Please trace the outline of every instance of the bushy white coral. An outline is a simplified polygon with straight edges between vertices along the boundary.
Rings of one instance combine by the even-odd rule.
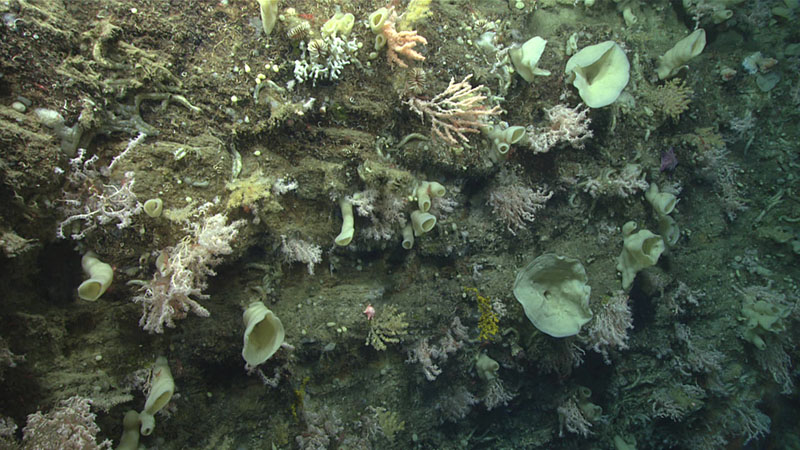
[[[74,396],[62,402],[61,406],[57,407],[45,414],[38,412],[29,415],[27,424],[23,431],[23,446],[27,449],[89,450],[111,448],[111,442],[107,440],[98,444],[95,437],[100,430],[95,423],[95,415],[90,411],[91,400],[82,397]]]
[[[359,216],[369,218],[370,224],[364,227],[361,232],[367,239],[376,240],[390,240],[406,224],[407,218],[406,208],[407,200],[389,191],[382,193],[373,187],[346,197],[354,206],[356,212]]]
[[[627,330],[633,328],[633,319],[627,296],[624,291],[618,291],[614,294],[602,299],[600,308],[595,313],[593,321],[588,331],[593,350],[602,354],[606,364],[610,364],[608,349],[613,348],[621,350],[628,348],[627,342],[628,338]]]
[[[532,148],[534,153],[546,153],[555,145],[561,143],[567,143],[574,148],[583,148],[585,141],[592,137],[593,133],[589,128],[591,120],[588,116],[589,109],[580,105],[572,108],[559,104],[545,110],[550,125],[542,127],[528,126],[525,142]]]
[[[516,230],[524,229],[527,222],[533,222],[537,212],[544,208],[546,202],[552,197],[553,193],[541,188],[535,190],[522,184],[516,175],[510,172],[502,172],[498,178],[500,180],[499,185],[490,192],[487,204],[492,207],[493,216],[501,220],[512,234],[516,236]]]
[[[321,262],[322,249],[319,246],[301,239],[291,238],[282,235],[281,238],[282,243],[281,247],[281,251],[284,256],[284,261],[288,263],[296,262],[306,263],[309,275],[314,275],[314,265]]]
[[[315,39],[307,43],[301,42],[301,59],[294,61],[294,76],[296,81],[300,83],[311,80],[314,87],[319,79],[331,81],[338,80],[344,67],[354,62],[358,62],[355,53],[358,49],[358,42],[354,39],[347,41],[335,36],[322,39]]]
[[[574,398],[569,398],[556,409],[559,417],[559,437],[564,437],[564,428],[571,433],[578,434],[585,438],[593,434],[591,428],[593,424],[586,416]]]
[[[515,394],[507,390],[499,378],[488,381],[482,400],[488,411],[502,405],[506,406],[510,400],[514,398]]]
[[[446,361],[449,355],[456,352],[462,348],[468,339],[466,327],[463,326],[459,318],[455,316],[450,327],[441,338],[438,345],[430,345],[427,338],[420,339],[416,346],[408,351],[409,358],[405,363],[420,363],[422,371],[428,381],[434,381],[442,371],[437,364],[432,361],[437,360],[441,362]]]
[[[240,220],[227,224],[227,216],[221,213],[202,219],[200,224],[191,224],[189,228],[192,234],[186,236],[177,244],[164,250],[159,258],[158,268],[152,280],[143,284],[142,293],[133,298],[134,302],[142,304],[143,314],[139,322],[144,330],[154,333],[163,333],[164,326],[174,327],[174,320],[184,318],[190,311],[202,317],[209,317],[209,312],[193,298],[202,299],[209,298],[203,292],[207,285],[207,278],[216,274],[212,269],[222,260],[216,255],[226,255],[232,253],[231,241],[237,236],[239,229],[245,222]]]
[[[627,198],[636,193],[642,191],[646,191],[650,185],[645,179],[645,174],[639,164],[632,164],[628,163],[621,169],[617,169],[609,167],[602,169],[599,176],[585,180],[577,185],[593,198],[597,198],[603,196],[614,196],[622,198]]]
[[[58,224],[56,236],[65,240],[67,233],[73,239],[78,240],[83,239],[87,233],[99,227],[113,223],[120,229],[131,225],[133,217],[141,212],[142,206],[133,191],[134,182],[134,172],[127,172],[120,182],[103,182],[103,176],[100,169],[94,168],[98,158],[96,154],[86,160],[86,150],[80,148],[75,158],[69,160],[70,170],[67,176],[68,186],[65,190],[61,208],[66,218]],[[81,225],[73,228],[76,223]]]

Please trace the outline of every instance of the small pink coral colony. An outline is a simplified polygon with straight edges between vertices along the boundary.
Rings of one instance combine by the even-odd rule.
[[[363,312],[364,315],[366,316],[367,320],[372,320],[376,312],[374,307],[370,304],[368,304]]]

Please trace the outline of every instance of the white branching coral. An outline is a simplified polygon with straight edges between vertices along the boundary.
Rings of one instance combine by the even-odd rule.
[[[741,188],[742,184],[738,182],[738,175],[741,171],[740,167],[729,159],[729,151],[723,147],[715,149],[710,152],[713,156],[709,160],[708,170],[714,173],[715,180],[718,187],[718,195],[721,201],[721,205],[728,219],[732,222],[737,217],[737,213],[748,208],[747,203],[741,192]]]
[[[532,148],[534,153],[544,153],[550,150],[555,145],[564,142],[575,148],[584,148],[585,142],[594,135],[589,128],[591,120],[588,116],[589,109],[581,105],[571,108],[560,104],[545,110],[549,122],[549,126],[539,127],[529,126],[527,132],[527,143]]]
[[[370,223],[360,231],[367,239],[380,240],[390,240],[406,224],[407,216],[406,208],[408,200],[386,189],[381,192],[374,188],[370,188],[347,197],[348,201],[352,203],[358,216],[369,218]]]
[[[440,339],[438,345],[430,345],[427,338],[421,339],[413,348],[408,351],[409,358],[404,362],[409,363],[419,363],[425,376],[428,381],[434,381],[442,371],[434,361],[435,360],[442,362],[446,361],[449,355],[456,352],[462,348],[468,339],[467,330],[461,322],[459,317],[456,316],[451,323],[450,327]]]
[[[152,280],[142,283],[142,292],[133,298],[133,302],[142,304],[143,314],[139,323],[144,330],[153,333],[163,333],[164,326],[174,327],[174,320],[184,318],[190,311],[202,317],[207,317],[210,313],[193,298],[204,299],[209,297],[203,291],[207,285],[207,278],[216,274],[212,268],[222,261],[218,256],[232,253],[231,241],[236,237],[244,221],[240,220],[227,224],[227,216],[221,213],[209,217],[203,218],[199,224],[192,224],[188,227],[191,234],[186,236],[177,244],[164,250],[157,260],[157,270]]]
[[[493,216],[501,220],[512,234],[516,236],[516,230],[524,229],[527,222],[533,222],[537,212],[544,208],[546,202],[552,197],[553,193],[543,188],[533,189],[522,184],[516,175],[510,172],[502,172],[499,177],[500,185],[494,188],[489,194],[487,204],[492,207]]]
[[[597,198],[603,196],[614,196],[622,198],[627,198],[641,191],[646,191],[650,185],[645,179],[646,175],[639,164],[628,163],[621,169],[617,169],[608,167],[602,169],[599,175],[581,182],[577,185],[593,198]]]
[[[133,216],[141,212],[142,206],[132,190],[135,182],[133,172],[127,172],[119,183],[110,182],[105,183],[100,169],[94,168],[99,156],[95,155],[87,159],[85,150],[80,148],[75,158],[69,160],[70,170],[67,176],[68,186],[65,190],[62,209],[66,217],[57,227],[57,237],[64,239],[68,233],[72,239],[78,240],[83,239],[90,231],[108,224],[116,223],[117,228],[121,229],[131,225]],[[110,168],[102,170],[103,174],[107,172]],[[81,225],[73,229],[74,224]]]
[[[281,235],[281,251],[284,257],[284,261],[288,263],[296,262],[306,263],[309,275],[314,275],[314,265],[321,262],[322,250],[319,246],[301,239],[291,238]]]
[[[495,378],[495,379],[488,381],[482,400],[488,411],[491,410],[501,405],[506,406],[510,400],[514,398],[515,394],[507,390],[500,379],[501,378]]]
[[[4,338],[0,335],[0,381],[2,381],[4,377],[4,372],[6,368],[12,368],[17,366],[17,363],[25,360],[25,355],[17,355],[12,352]],[[0,419],[2,419],[1,415]],[[1,439],[0,443],[2,443]]]
[[[353,39],[346,41],[338,36],[314,39],[306,43],[300,42],[301,54],[301,59],[294,61],[294,76],[296,81],[300,83],[311,80],[314,87],[319,79],[332,81],[339,80],[343,68],[352,63],[358,63],[355,53],[358,49],[357,41]]]
[[[431,120],[433,133],[449,144],[454,145],[469,142],[465,133],[478,133],[482,124],[481,118],[500,114],[501,109],[498,105],[488,109],[484,103],[487,97],[478,93],[484,86],[473,87],[469,82],[472,75],[468,75],[461,82],[455,83],[452,77],[447,88],[442,92],[429,100],[425,100],[415,97],[410,98],[405,103],[414,112],[424,119],[426,116]]]
[[[441,391],[434,406],[441,414],[441,421],[447,420],[454,423],[466,417],[471,411],[473,406],[481,401],[477,398],[462,385],[456,385],[445,391]]]
[[[591,428],[593,424],[585,415],[575,398],[569,398],[556,409],[559,417],[559,436],[564,437],[564,428],[571,433],[578,434],[584,437],[587,437],[592,434]]]
[[[680,422],[688,415],[701,408],[703,399],[707,397],[705,390],[696,384],[676,383],[672,385],[656,388],[652,393],[648,400],[652,412],[651,414],[653,418],[662,419],[669,419],[676,422]]]
[[[613,348],[621,350],[628,348],[627,341],[628,337],[627,330],[633,328],[632,312],[628,303],[628,297],[624,291],[617,291],[613,295],[602,298],[600,309],[595,313],[593,321],[588,331],[589,337],[593,350],[601,354],[606,364],[611,364],[608,349]]]
[[[112,443],[107,440],[100,443],[96,442],[96,435],[100,430],[95,421],[95,414],[91,412],[91,403],[89,399],[78,396],[73,396],[46,414],[38,412],[28,415],[27,424],[23,431],[23,446],[27,449],[52,449],[77,450],[89,450],[111,448]]]
[[[437,349],[429,344],[427,339],[422,339],[417,344],[417,345],[408,352],[410,358],[406,360],[406,363],[419,363],[425,376],[428,381],[434,381],[442,372],[438,365],[433,362],[433,360],[439,353]]]

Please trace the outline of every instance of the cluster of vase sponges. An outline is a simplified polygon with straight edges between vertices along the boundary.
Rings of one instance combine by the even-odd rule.
[[[125,415],[123,421],[123,433],[116,450],[135,450],[139,448],[140,435],[149,436],[155,428],[155,414],[162,409],[170,402],[175,390],[175,384],[166,358],[162,356],[157,358],[153,368],[150,383],[150,388],[144,408],[140,413],[130,409]]]
[[[567,43],[567,54],[572,55],[566,63],[565,72],[568,81],[576,87],[583,102],[591,108],[600,108],[614,103],[628,83],[630,76],[630,63],[621,46],[613,41],[606,41],[577,50],[577,35],[573,35]],[[676,43],[672,48],[659,58],[656,70],[659,79],[666,79],[674,76],[685,66],[688,61],[701,53],[706,43],[705,30],[698,29]],[[514,45],[509,51],[509,56],[517,73],[528,82],[533,82],[535,76],[547,76],[551,73],[538,67],[547,41],[537,35],[522,44]]]
[[[514,296],[522,306],[527,317],[537,329],[551,336],[559,338],[577,335],[583,326],[594,317],[589,304],[591,289],[585,269],[578,259],[547,253],[534,259],[518,272],[513,289]],[[638,229],[636,222],[630,221],[622,226],[623,248],[617,259],[616,269],[622,274],[622,288],[626,290],[630,288],[638,272],[648,267],[654,266],[667,247],[676,244],[681,234],[676,222],[671,216],[678,201],[675,195],[662,191],[652,182],[644,197],[652,207],[659,224],[659,235],[645,229]]]
[[[123,433],[117,450],[138,450],[140,436],[149,436],[155,428],[155,414],[162,410],[170,402],[175,390],[175,383],[166,358],[162,356],[156,359],[150,380],[150,387],[143,410],[139,412],[131,410],[126,413],[123,420]],[[277,351],[284,342],[285,332],[281,322],[274,313],[267,308],[261,301],[250,303],[243,315],[243,319],[245,327],[242,355],[246,362],[246,368],[251,369],[266,361]]]
[[[413,249],[414,238],[431,231],[437,223],[437,217],[430,213],[433,198],[442,198],[446,193],[446,188],[441,184],[434,181],[420,181],[413,191],[413,196],[417,201],[418,209],[410,213],[410,222],[402,230],[402,247],[407,250]],[[346,246],[350,244],[354,236],[355,226],[353,207],[353,203],[343,196],[339,201],[342,218],[342,227],[340,232],[333,241],[339,246]]]

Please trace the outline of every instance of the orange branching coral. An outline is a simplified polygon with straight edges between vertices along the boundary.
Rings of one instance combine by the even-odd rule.
[[[468,75],[460,82],[456,83],[452,77],[446,90],[427,101],[413,96],[405,102],[411,109],[422,117],[428,117],[431,121],[434,134],[449,144],[456,145],[461,141],[465,143],[469,140],[464,133],[478,133],[483,124],[481,120],[484,117],[497,115],[501,113],[500,106],[495,106],[490,109],[482,102],[488,98],[478,92],[484,88],[483,84],[474,88],[469,82],[472,75]]]
[[[422,36],[418,35],[416,31],[397,31],[395,27],[397,19],[396,13],[393,10],[390,18],[386,20],[382,32],[386,39],[387,47],[387,59],[391,66],[395,64],[401,67],[405,68],[409,65],[400,57],[402,56],[410,60],[423,61],[425,57],[413,49],[418,43],[426,45],[428,41]]]

